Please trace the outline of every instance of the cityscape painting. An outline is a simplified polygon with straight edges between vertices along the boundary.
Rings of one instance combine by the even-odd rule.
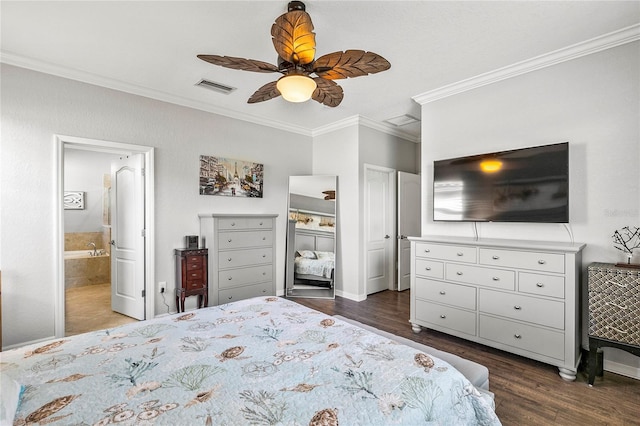
[[[263,198],[263,175],[264,165],[247,161],[212,156],[200,155],[199,192],[202,195],[212,195],[238,197],[242,197]]]

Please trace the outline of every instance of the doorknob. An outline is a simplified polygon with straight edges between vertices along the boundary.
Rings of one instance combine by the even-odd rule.
[[[111,245],[115,246],[115,240],[112,240],[108,243]]]
[[[389,235],[384,235],[386,236],[383,238],[388,239],[391,237]]]
[[[399,234],[398,239],[407,239],[408,237],[404,235],[400,235]]]

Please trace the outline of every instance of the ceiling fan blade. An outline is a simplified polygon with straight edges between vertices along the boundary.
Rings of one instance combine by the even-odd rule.
[[[265,73],[274,72],[279,72],[278,67],[272,64],[265,62],[251,59],[247,59],[235,57],[215,55],[197,55],[198,58],[209,63],[220,66],[233,69]]]
[[[281,95],[276,86],[277,81],[273,81],[264,85],[260,88],[249,98],[248,103],[256,103],[266,101],[277,97]]]
[[[389,69],[391,65],[386,59],[376,53],[359,50],[348,50],[343,52],[335,52],[322,56],[315,61],[314,66],[314,72],[320,77],[331,80],[357,77],[380,72]]]
[[[343,99],[344,94],[342,88],[336,83],[334,81],[318,77],[312,79],[316,82],[317,86],[312,95],[312,99],[325,105],[331,107],[335,107],[339,105]]]
[[[304,11],[300,10],[296,10],[282,15],[277,18],[271,29],[272,40],[275,49],[279,56],[287,62],[297,65],[303,65],[311,63],[315,56],[315,35],[310,15]]]

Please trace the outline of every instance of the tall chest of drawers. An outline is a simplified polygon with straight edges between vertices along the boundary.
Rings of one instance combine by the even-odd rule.
[[[583,244],[489,239],[481,240],[445,237],[410,238],[412,247],[411,284],[411,321],[413,331],[418,333],[423,326],[557,366],[564,380],[575,380],[580,357],[579,277]]]
[[[601,347],[614,347],[640,356],[640,294],[640,270],[616,266],[612,264],[600,263],[593,263],[588,266],[589,336],[589,385],[593,385],[597,368],[597,350]]]
[[[275,265],[276,215],[254,215],[200,214],[200,236],[203,242],[209,249],[209,300],[211,305],[217,305],[261,295],[275,295]]]

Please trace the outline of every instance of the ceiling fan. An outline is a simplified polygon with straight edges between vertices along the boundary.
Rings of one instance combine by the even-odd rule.
[[[278,72],[284,75],[280,78],[261,87],[249,98],[248,103],[256,103],[272,99],[282,95],[284,99],[293,102],[304,102],[310,98],[329,107],[337,107],[344,97],[343,90],[334,80],[357,77],[380,72],[389,69],[391,65],[386,59],[376,53],[359,50],[349,50],[330,53],[315,59],[315,35],[310,15],[306,12],[304,3],[300,1],[291,1],[288,5],[288,12],[278,17],[271,29],[272,41],[278,55],[277,66],[263,61],[218,55],[197,55],[198,58],[212,64],[234,69],[265,73]]]

